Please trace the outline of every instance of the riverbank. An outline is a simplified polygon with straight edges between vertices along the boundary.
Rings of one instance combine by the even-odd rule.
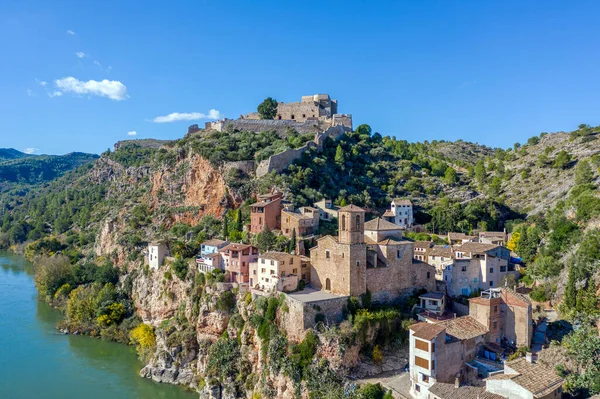
[[[148,398],[185,399],[198,398],[197,394],[180,387],[157,383],[139,376],[139,371],[143,365],[139,362],[133,348],[125,345],[84,336],[62,335],[55,328],[62,317],[61,313],[38,299],[33,280],[33,266],[21,256],[0,251],[0,369],[4,371],[0,376],[0,398],[28,398],[43,397],[52,399],[79,398],[93,399],[108,398]]]

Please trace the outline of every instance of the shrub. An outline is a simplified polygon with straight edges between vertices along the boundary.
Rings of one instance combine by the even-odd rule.
[[[234,294],[230,291],[225,291],[218,297],[216,306],[219,311],[227,313],[231,312],[235,304],[235,299]]]
[[[373,362],[377,364],[381,364],[383,360],[383,354],[379,346],[380,345],[375,345],[375,346],[372,353],[372,358]]]
[[[142,323],[132,330],[130,334],[131,343],[135,344],[141,348],[146,349],[154,348],[156,344],[155,335],[153,330],[151,326]]]
[[[188,271],[188,266],[186,262],[182,259],[178,258],[172,263],[171,268],[175,274],[180,280],[184,280],[187,275]]]

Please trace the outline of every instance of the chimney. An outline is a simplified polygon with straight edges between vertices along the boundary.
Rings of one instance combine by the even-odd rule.
[[[535,354],[531,352],[527,352],[526,355],[526,360],[528,363],[532,363],[532,364],[536,362],[537,358],[537,354]]]

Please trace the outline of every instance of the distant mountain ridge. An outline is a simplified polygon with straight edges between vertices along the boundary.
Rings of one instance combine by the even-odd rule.
[[[0,150],[0,191],[4,191],[12,188],[16,185],[26,185],[43,183],[53,180],[78,167],[95,161],[99,156],[95,154],[91,154],[76,152],[63,155],[30,155],[11,148],[4,148]]]
[[[0,148],[0,161],[15,159],[17,159],[34,156],[33,155],[27,154],[12,148]]]

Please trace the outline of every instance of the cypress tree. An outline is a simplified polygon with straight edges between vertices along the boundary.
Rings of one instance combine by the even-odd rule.
[[[227,216],[224,216],[223,221],[222,232],[223,240],[227,240],[228,234],[228,225]]]
[[[292,234],[291,239],[289,245],[289,251],[290,253],[295,251],[296,247],[296,232],[295,227],[292,231]]]

